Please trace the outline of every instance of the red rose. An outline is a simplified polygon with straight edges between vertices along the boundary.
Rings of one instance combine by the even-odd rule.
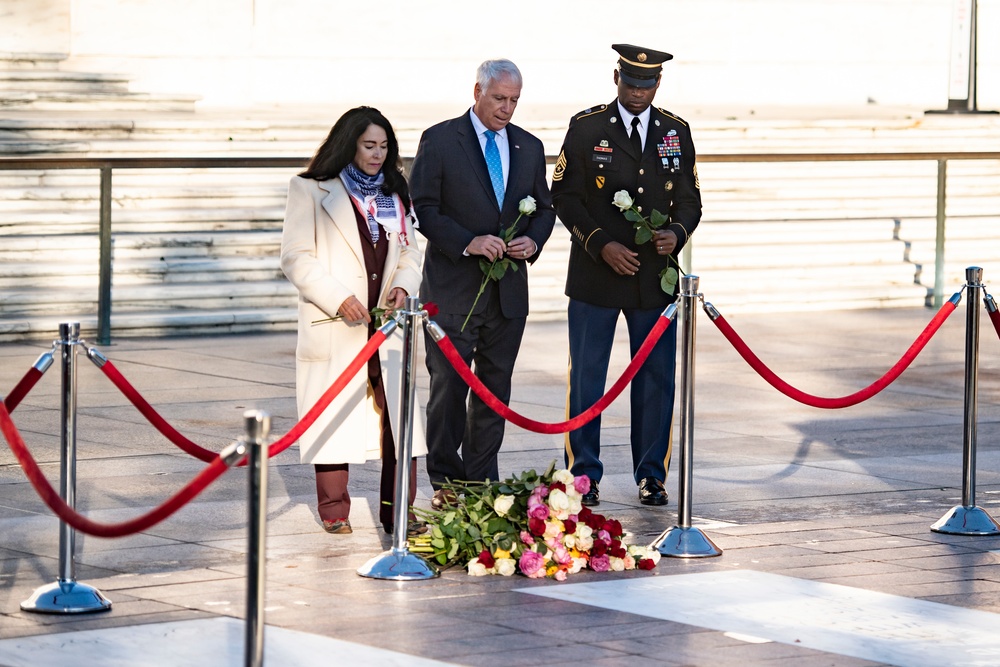
[[[567,535],[572,535],[576,530],[576,522],[570,519],[564,520],[564,533]]]
[[[495,566],[495,561],[492,555],[488,550],[484,549],[478,556],[479,561],[485,568],[490,569]]]
[[[637,567],[642,570],[651,570],[655,568],[655,562],[651,559],[639,559],[637,563]]]
[[[592,513],[585,519],[585,523],[595,532],[601,530],[606,521],[603,515]],[[581,513],[581,519],[583,518]]]
[[[589,517],[593,514],[592,510],[587,506],[583,506],[578,515],[578,520],[587,523]]]
[[[590,554],[591,558],[605,555],[607,552],[607,544],[601,540],[595,540],[592,548]]]
[[[427,314],[428,317],[432,317],[436,316],[439,312],[438,306],[433,302],[428,303],[423,305],[422,308]]]
[[[618,540],[614,540],[609,549],[610,554],[615,557],[624,559],[627,555],[627,551]]]
[[[623,535],[623,530],[621,524],[618,520],[607,520],[601,527],[601,529],[605,530],[613,537],[619,537]]]
[[[529,518],[528,525],[529,531],[532,535],[539,536],[543,536],[546,529],[546,525],[544,520],[536,518]]]
[[[550,484],[549,488],[550,492],[557,489],[565,493],[566,491],[566,487],[564,483],[555,481]]]

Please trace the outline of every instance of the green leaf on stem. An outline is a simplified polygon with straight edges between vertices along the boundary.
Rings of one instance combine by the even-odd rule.
[[[640,226],[635,233],[635,243],[639,245],[646,243],[651,240],[653,236],[653,232],[645,226]]]
[[[666,294],[673,295],[678,281],[678,271],[672,267],[668,267],[659,273],[661,290],[662,289]]]
[[[640,222],[644,220],[643,216],[633,209],[629,209],[624,212],[624,217],[629,221],[634,223],[636,222]]]
[[[653,209],[650,216],[650,226],[654,229],[658,229],[664,225],[668,220],[667,216],[655,209]]]

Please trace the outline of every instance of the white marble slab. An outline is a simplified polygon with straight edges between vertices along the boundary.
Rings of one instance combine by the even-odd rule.
[[[211,619],[160,623],[0,640],[0,663],[6,667],[152,667],[242,667],[244,663],[244,621],[229,617],[219,617]],[[265,626],[264,664],[285,667],[325,664],[335,656],[338,665],[393,667],[428,667],[452,664],[302,632]]]
[[[775,641],[878,662],[909,667],[984,667],[1000,665],[1000,618],[998,614],[837,585],[761,572],[738,570],[576,584],[565,584],[518,590],[522,592]],[[651,599],[660,601],[660,605],[651,605]]]

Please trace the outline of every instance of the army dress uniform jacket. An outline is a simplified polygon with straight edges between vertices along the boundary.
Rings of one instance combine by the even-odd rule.
[[[626,309],[663,309],[677,297],[661,290],[659,273],[669,265],[678,266],[664,256],[658,255],[653,240],[639,246],[634,242],[635,229],[613,202],[614,193],[626,189],[643,216],[649,217],[654,208],[669,217],[663,228],[673,231],[679,237],[674,259],[696,228],[701,216],[701,199],[695,162],[695,150],[687,122],[663,110],[652,106],[642,156],[635,155],[615,101],[579,113],[571,121],[553,174],[552,193],[557,215],[573,236],[565,292],[570,298],[597,306]],[[602,247],[614,240],[637,252],[640,268],[635,276],[619,276],[601,257]]]

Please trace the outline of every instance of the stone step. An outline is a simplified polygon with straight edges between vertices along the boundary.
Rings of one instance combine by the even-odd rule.
[[[129,77],[118,74],[77,72],[51,69],[34,68],[30,69],[0,69],[0,100],[5,90],[60,91],[90,94],[103,94],[128,93]]]
[[[228,310],[254,308],[287,308],[294,311],[297,307],[297,295],[293,286],[285,280],[246,282],[209,282],[154,285],[117,285],[113,291],[112,312],[148,311],[153,308],[181,311],[190,310]],[[0,295],[0,310],[4,318],[19,317],[28,315],[97,314],[97,293],[96,284],[87,287],[75,286],[57,290],[41,287],[22,288]]]
[[[182,312],[154,310],[112,314],[111,325],[114,337],[140,337],[170,335],[206,335],[277,331],[295,331],[297,312],[294,308],[250,308],[238,310],[186,310]],[[59,323],[73,321],[81,323],[81,338],[93,340],[97,333],[97,316],[89,314],[75,314],[69,313],[64,316],[0,319],[0,341],[12,341],[28,339],[50,339],[58,335]]]
[[[44,91],[7,89],[0,91],[0,107],[9,110],[29,110],[33,112],[72,111],[80,109],[114,111],[130,110],[175,112],[179,111],[194,112],[194,105],[201,97],[194,95],[141,93],[137,92],[77,92],[61,90]]]

